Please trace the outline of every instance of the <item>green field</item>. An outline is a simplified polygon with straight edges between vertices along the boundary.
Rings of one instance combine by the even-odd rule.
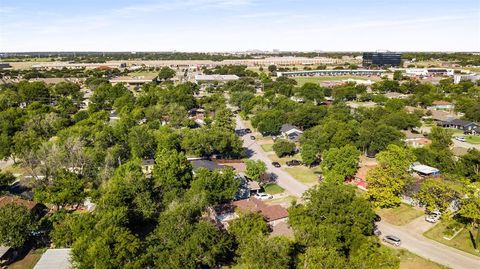
[[[268,152],[272,152],[273,150],[273,144],[263,144],[262,146],[261,144],[261,149],[262,147],[263,151]]]
[[[480,252],[477,252],[474,248],[472,241],[471,242],[470,226],[467,226],[452,239],[447,241],[444,237],[444,233],[446,230],[449,223],[448,221],[444,222],[442,221],[426,232],[424,234],[426,237],[448,246],[453,247],[477,256],[480,256]],[[476,236],[477,230],[473,231],[473,239]]]
[[[305,84],[306,83],[318,83],[324,81],[339,81],[348,79],[353,77],[334,76],[329,77],[327,76],[325,77],[294,77],[298,84],[298,86],[301,86]]]
[[[467,136],[466,139],[467,142],[473,144],[480,144],[480,136]]]
[[[448,269],[448,267],[441,265],[429,260],[422,257],[416,255],[404,249],[396,248],[392,248],[396,256],[400,259],[400,269]]]
[[[409,205],[403,203],[399,206],[394,208],[380,208],[375,210],[377,214],[381,216],[382,220],[384,220],[389,223],[400,226],[408,223],[424,214],[424,212],[420,210],[414,208]]]
[[[265,186],[264,187],[265,192],[271,195],[279,194],[284,192],[284,189],[278,185],[276,184],[269,184]]]
[[[137,72],[133,72],[128,74],[128,76],[132,77],[149,76],[154,76],[158,75],[158,72],[146,71],[141,71]]]

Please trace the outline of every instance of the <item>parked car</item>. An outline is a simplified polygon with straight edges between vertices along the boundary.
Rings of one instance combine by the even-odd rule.
[[[434,211],[429,214],[428,213],[425,217],[425,220],[430,223],[434,223],[438,222],[439,218],[440,220],[441,214],[439,211]]]
[[[298,160],[291,160],[286,162],[287,166],[296,166],[301,165],[301,162]]]
[[[281,167],[280,163],[276,162],[272,162],[272,165],[275,167],[280,168]]]
[[[252,140],[255,140],[256,138],[256,137],[252,135],[253,136],[250,136],[251,141]]]
[[[255,198],[262,200],[272,199],[273,197],[273,196],[266,193],[257,193],[255,196]]]
[[[457,141],[466,142],[466,141],[465,137],[455,137],[455,138]]]
[[[398,247],[399,246],[401,245],[401,239],[393,235],[388,235],[382,238],[384,239],[381,239],[385,242]]]

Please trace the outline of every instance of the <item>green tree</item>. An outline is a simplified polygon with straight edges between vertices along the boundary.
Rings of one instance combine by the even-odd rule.
[[[155,187],[161,190],[166,201],[172,201],[188,188],[192,179],[192,169],[191,164],[187,160],[184,153],[178,152],[174,150],[162,150],[156,153],[156,162],[153,173]]]
[[[160,69],[160,71],[158,75],[158,79],[163,80],[168,80],[174,77],[176,74],[175,70],[174,70],[170,68],[165,66]]]
[[[268,71],[273,73],[273,72],[277,71],[277,66],[275,65],[269,65],[268,67]]]
[[[371,207],[370,203],[361,197],[357,196],[353,187],[341,184],[327,183],[323,183],[318,186],[307,191],[304,195],[305,204],[297,205],[289,209],[289,223],[292,227],[294,231],[296,239],[302,244],[309,246],[316,246],[335,249],[336,250],[346,250],[345,254],[348,255],[348,250],[358,243],[364,241],[364,237],[372,234],[373,226],[373,221],[375,214]]]
[[[301,254],[296,268],[299,269],[341,269],[349,267],[346,258],[340,255],[335,249],[322,247],[310,247],[306,249],[305,253]]]
[[[396,70],[395,72],[394,70],[393,78],[395,81],[399,81],[403,80],[403,78],[402,71],[398,70]]]
[[[273,149],[276,154],[278,157],[282,157],[288,155],[293,155],[295,151],[296,148],[295,143],[292,142],[284,139],[278,139],[274,142],[273,147]]]
[[[464,194],[461,200],[461,205],[458,213],[465,218],[470,220],[473,226],[474,225],[480,226],[480,182],[476,182],[470,184],[465,187]],[[477,243],[477,249],[479,247]]]
[[[83,202],[83,201],[86,196],[84,189],[85,184],[84,180],[79,177],[75,173],[63,170],[51,180],[45,183],[35,190],[35,200],[44,203],[48,203],[56,205],[57,209],[63,207],[67,205],[78,205]]]
[[[30,211],[24,206],[19,205],[15,204],[8,204],[0,207],[0,219],[4,221],[0,221],[0,244],[3,245],[13,247],[20,247],[24,245],[28,238],[33,226],[32,217]]]
[[[319,152],[318,147],[310,143],[304,143],[301,148],[301,151],[300,151],[303,163],[310,166],[317,162],[319,158]]]
[[[305,83],[305,84],[301,86],[298,90],[298,94],[306,100],[320,102],[324,99],[324,95],[323,90],[318,84],[312,83]]]
[[[101,190],[102,197],[98,203],[99,210],[108,211],[118,208],[128,209],[127,217],[133,222],[140,223],[156,218],[160,207],[159,191],[154,189],[154,180],[145,176],[139,164],[131,160],[117,168],[113,176],[104,186]]]
[[[267,170],[266,164],[263,161],[259,160],[250,160],[250,159],[245,161],[246,166],[246,170],[245,172],[246,176],[253,180],[258,181],[260,181],[262,176]]]
[[[330,182],[343,183],[346,177],[354,176],[358,168],[359,157],[361,153],[353,145],[347,145],[340,148],[331,148],[323,153],[323,157],[321,165],[322,171],[326,181]]]
[[[457,169],[459,173],[465,176],[471,180],[472,181],[476,182],[480,182],[480,151],[475,149],[470,149],[467,154],[461,157],[458,164],[459,168]]]
[[[190,191],[197,193],[204,191],[207,197],[207,202],[212,205],[228,201],[234,198],[236,192],[237,194],[240,181],[234,178],[235,174],[233,170],[229,169],[221,171],[216,170],[212,172],[207,169],[203,168],[196,171],[195,179],[191,183],[191,187]]]
[[[5,188],[7,187],[15,181],[16,179],[14,175],[8,172],[4,173],[0,171],[0,191]]]
[[[243,214],[238,218],[232,221],[232,222],[229,226],[229,232],[235,237],[236,241],[240,244],[245,244],[257,237],[261,237],[267,235],[269,231],[269,227],[261,214],[255,213],[246,213],[248,214]]]
[[[237,264],[232,268],[241,269],[269,269],[271,268],[286,269],[290,268],[291,258],[291,253],[293,249],[292,242],[287,238],[279,236],[270,238],[263,236],[261,237],[256,237],[247,243],[240,246],[237,252],[238,257],[237,260]]]
[[[426,204],[426,209],[431,212],[435,210],[438,210],[443,213],[447,210],[450,205],[455,199],[459,198],[460,194],[455,186],[452,182],[438,178],[439,179],[428,179],[423,182],[418,193],[416,194],[416,198],[421,202]]]
[[[451,138],[453,133],[451,130],[436,126],[433,126],[431,130],[429,137],[432,141],[432,144],[429,146],[434,149],[442,149],[449,148],[453,143]]]
[[[415,161],[415,157],[410,150],[394,145],[389,145],[387,150],[380,152],[377,156],[379,166],[369,171],[367,175],[368,190],[365,194],[366,198],[373,202],[374,206],[385,207],[390,207],[398,205],[401,201],[399,197],[404,190],[410,180],[410,176],[408,170],[411,164]]]
[[[375,237],[369,237],[360,244],[353,249],[349,258],[351,268],[375,268],[398,269],[400,266],[400,259],[396,255],[391,249],[381,245],[378,243],[378,239]]]
[[[101,231],[94,231],[82,236],[73,244],[72,253],[72,258],[78,269],[89,268],[138,268],[142,267],[139,263],[138,257],[142,249],[140,240],[127,229],[122,227],[113,226],[109,226]]]

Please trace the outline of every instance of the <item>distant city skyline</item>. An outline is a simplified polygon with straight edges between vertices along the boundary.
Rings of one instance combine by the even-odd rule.
[[[351,0],[322,1],[304,0],[279,0],[275,1],[243,0],[146,0],[136,1],[118,0],[71,0],[67,1],[55,0],[40,1],[28,0],[1,0],[0,5],[0,52],[47,51],[173,51],[196,52],[229,52],[254,50],[271,51],[275,49],[282,51],[374,51],[378,50],[401,51],[480,51],[480,0],[447,1],[443,0],[409,0],[392,2],[380,0],[355,1]]]

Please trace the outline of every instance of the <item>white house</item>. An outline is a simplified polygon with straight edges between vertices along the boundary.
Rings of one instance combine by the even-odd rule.
[[[294,141],[297,141],[299,137],[303,132],[297,127],[290,124],[285,124],[281,127],[280,131],[282,135],[286,139]]]

